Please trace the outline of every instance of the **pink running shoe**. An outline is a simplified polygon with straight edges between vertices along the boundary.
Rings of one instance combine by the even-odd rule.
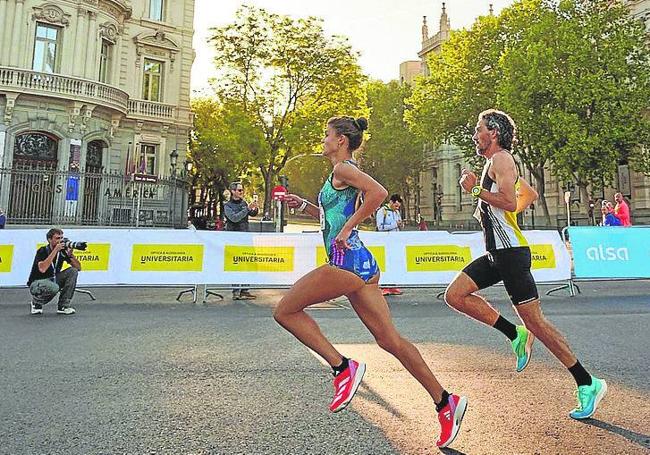
[[[451,394],[448,399],[448,403],[438,414],[441,427],[441,431],[439,439],[436,443],[437,447],[442,448],[448,447],[455,439],[459,431],[467,406],[467,398],[462,396]]]
[[[365,364],[349,359],[348,362],[348,367],[342,372],[335,376],[334,381],[335,395],[329,407],[331,412],[338,412],[342,410],[347,406],[354,396],[363,378],[366,368]]]

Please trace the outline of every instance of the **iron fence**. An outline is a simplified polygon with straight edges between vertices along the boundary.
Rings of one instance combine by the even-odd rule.
[[[5,208],[8,224],[27,225],[77,225],[100,226],[167,227],[186,228],[188,194],[188,184],[182,179],[171,177],[160,178],[149,176],[126,175],[118,173],[61,171],[45,164],[4,169],[0,167],[0,206]]]

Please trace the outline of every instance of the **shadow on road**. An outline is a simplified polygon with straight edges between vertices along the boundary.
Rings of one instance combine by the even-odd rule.
[[[444,449],[439,449],[441,453],[443,453],[447,455],[466,455],[465,453],[451,448],[442,448]]]
[[[580,420],[581,423],[597,427],[621,436],[633,443],[637,444],[646,449],[650,449],[650,435],[639,433],[596,419],[592,419]]]
[[[360,387],[357,392],[357,396],[361,397],[367,401],[376,404],[395,417],[401,419],[405,416],[389,403],[382,398],[375,390],[366,383],[362,383]]]

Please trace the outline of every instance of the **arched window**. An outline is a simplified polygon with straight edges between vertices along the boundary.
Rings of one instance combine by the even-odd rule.
[[[58,156],[58,140],[56,137],[44,132],[29,132],[15,136],[13,168],[31,168],[35,167],[50,168],[56,168]]]
[[[99,140],[95,140],[88,143],[86,157],[86,172],[101,172],[103,165],[103,151],[107,146],[103,141]]]

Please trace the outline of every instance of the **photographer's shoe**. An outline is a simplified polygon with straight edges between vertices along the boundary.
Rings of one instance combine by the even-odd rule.
[[[57,314],[70,315],[75,314],[75,312],[76,312],[74,308],[67,306],[62,306],[58,308],[57,313]]]
[[[42,304],[36,304],[32,301],[33,302],[30,302],[31,311],[31,315],[36,315],[43,314]]]

